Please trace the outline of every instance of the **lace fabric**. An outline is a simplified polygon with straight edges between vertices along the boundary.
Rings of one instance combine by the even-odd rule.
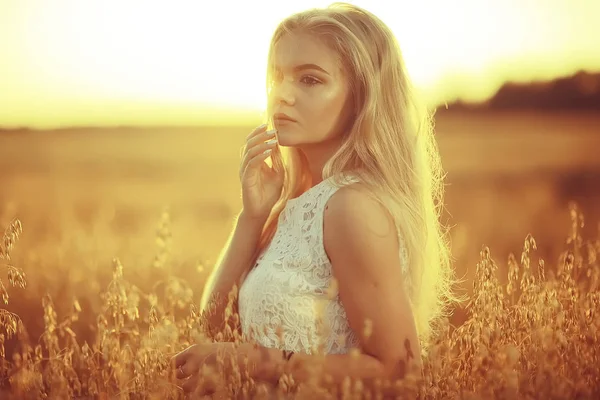
[[[279,218],[276,232],[271,242],[260,255],[241,286],[238,300],[241,325],[244,336],[265,347],[312,354],[317,351],[326,354],[347,353],[351,348],[360,346],[358,337],[349,325],[344,308],[335,289],[331,264],[323,246],[323,212],[330,197],[339,189],[329,177],[296,198],[289,200]],[[406,251],[401,241],[401,254],[403,269],[406,270]],[[358,180],[352,177],[351,183]]]

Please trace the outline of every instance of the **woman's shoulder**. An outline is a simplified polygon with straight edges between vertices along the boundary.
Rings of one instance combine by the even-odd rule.
[[[327,179],[331,184],[335,186],[339,189],[349,187],[360,190],[361,188],[365,188],[366,186],[360,174],[356,171],[347,171],[332,175]]]
[[[389,227],[391,222],[393,227],[393,220],[385,207],[372,195],[367,185],[359,180],[340,186],[330,198],[324,211],[324,219],[330,225],[340,228],[344,227],[351,229],[364,228],[368,226],[373,227]]]
[[[332,196],[331,195],[330,203],[339,207],[345,207],[361,205],[362,206],[371,206],[378,202],[372,190],[372,186],[367,183],[368,179],[366,180],[363,178],[359,171],[350,171],[335,175],[330,178],[331,183],[338,188]]]
[[[380,271],[401,270],[397,267],[400,260],[397,256],[399,249],[398,237],[393,218],[384,206],[368,193],[363,183],[358,182],[340,188],[332,197],[324,213],[324,228],[323,239],[324,247],[332,263],[334,269],[338,266],[342,266],[345,271],[352,271],[361,276],[367,276],[375,271],[366,272],[372,264],[378,265]]]

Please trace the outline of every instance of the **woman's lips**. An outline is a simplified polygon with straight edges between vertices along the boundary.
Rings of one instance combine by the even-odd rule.
[[[285,119],[279,118],[274,120],[275,125],[286,125],[294,123],[296,123],[296,121],[292,121],[288,119]]]

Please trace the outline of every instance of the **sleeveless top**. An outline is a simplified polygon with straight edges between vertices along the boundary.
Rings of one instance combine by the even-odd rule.
[[[349,326],[344,307],[337,293],[330,261],[325,251],[323,241],[323,214],[327,201],[339,189],[329,177],[295,198],[289,200],[279,216],[276,232],[271,242],[258,257],[255,265],[248,273],[240,288],[238,304],[242,333],[244,337],[265,347],[309,354],[334,354],[347,353],[352,347],[359,347],[358,335]],[[401,239],[400,254],[403,271],[407,269],[407,258],[406,249]],[[351,177],[349,183],[358,182],[357,178]]]

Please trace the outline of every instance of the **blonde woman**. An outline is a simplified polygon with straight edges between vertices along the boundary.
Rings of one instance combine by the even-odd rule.
[[[290,16],[279,25],[272,38],[268,62],[268,123],[252,131],[246,139],[240,171],[243,209],[203,298],[211,332],[224,331],[231,333],[212,345],[194,345],[174,357],[174,365],[186,391],[196,390],[206,366],[214,366],[219,350],[231,356],[256,381],[274,388],[290,375],[297,386],[307,383],[335,386],[348,377],[362,381],[366,390],[378,379],[400,379],[411,367],[419,371],[435,323],[454,299],[450,289],[453,278],[446,235],[439,222],[443,194],[442,173],[429,115],[418,105],[396,39],[388,27],[374,15],[356,6],[338,2],[324,9],[313,9]],[[239,320],[227,317],[229,294],[233,292],[233,311],[239,313]],[[320,365],[319,375],[310,377],[307,366]],[[235,345],[236,328],[247,343]],[[200,391],[207,393],[212,389],[205,385]]]

